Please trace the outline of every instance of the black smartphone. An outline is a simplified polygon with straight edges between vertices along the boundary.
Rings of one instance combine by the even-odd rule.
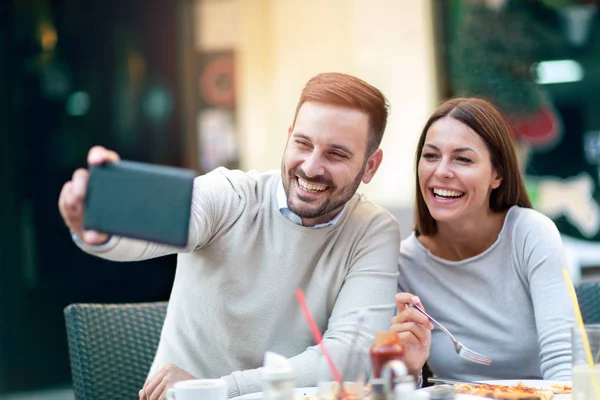
[[[85,202],[84,229],[93,230],[110,234],[167,244],[181,247],[187,245],[191,207],[193,183],[196,174],[192,170],[124,160],[113,163],[107,163],[89,168],[90,174]]]

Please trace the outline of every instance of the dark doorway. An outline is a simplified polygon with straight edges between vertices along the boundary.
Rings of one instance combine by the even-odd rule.
[[[57,202],[60,189],[76,168],[85,167],[86,154],[91,145],[99,144],[117,150],[123,158],[176,166],[183,165],[184,144],[181,115],[177,104],[182,86],[178,72],[180,65],[177,0],[20,0],[0,3],[0,113],[2,145],[2,214],[0,255],[0,393],[69,384],[70,379],[63,313],[63,307],[74,302],[128,302],[166,300],[169,296],[175,269],[175,256],[134,263],[120,264],[89,256],[76,248],[58,213]]]

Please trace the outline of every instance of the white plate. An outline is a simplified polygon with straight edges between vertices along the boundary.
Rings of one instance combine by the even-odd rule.
[[[483,398],[483,397],[465,394],[456,394],[454,399],[457,400],[479,400]],[[418,391],[422,391],[426,392],[430,390],[434,386],[429,386],[431,387],[421,388],[423,389],[418,389]]]
[[[539,388],[545,388],[552,384],[571,384],[571,382],[557,381],[533,380],[488,380],[479,382],[485,383],[503,385],[514,385],[521,381],[526,385]],[[295,388],[294,393],[296,397],[301,399],[305,395],[312,395],[317,393],[317,387],[305,387],[303,388]],[[262,392],[258,392],[232,398],[229,400],[264,400]],[[475,400],[482,399],[483,397],[464,394],[457,394],[454,400]],[[555,395],[552,400],[566,400],[571,399],[571,395]],[[426,392],[429,388],[419,389]]]
[[[294,388],[294,395],[298,397],[315,394],[317,393],[317,387],[306,387],[304,388]],[[229,399],[231,400],[263,400],[263,396],[262,392],[256,392],[258,393],[253,393],[240,396]]]
[[[465,394],[455,394],[454,400],[479,400],[483,398],[483,397]],[[418,389],[422,391],[427,391],[428,388],[423,388],[425,389]]]
[[[312,395],[317,394],[317,387],[306,387],[304,388],[298,388],[294,389],[295,398],[300,400],[304,400],[302,396],[308,395]],[[232,398],[229,400],[264,400],[262,392],[248,394],[241,396]],[[454,400],[480,400],[482,397],[463,394],[457,394]],[[428,390],[427,389],[420,389],[422,390]]]

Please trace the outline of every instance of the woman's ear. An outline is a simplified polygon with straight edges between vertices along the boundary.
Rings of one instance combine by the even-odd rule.
[[[494,170],[494,176],[491,184],[491,188],[492,190],[498,188],[501,184],[503,180],[503,176]]]

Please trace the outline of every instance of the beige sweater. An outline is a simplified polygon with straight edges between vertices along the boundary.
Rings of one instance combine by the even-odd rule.
[[[181,249],[119,237],[102,250],[81,246],[84,250],[110,260],[123,261],[141,260],[172,253],[179,253],[177,270],[159,346],[150,374],[168,363],[173,363],[199,378],[225,377],[230,397],[261,390],[261,367],[265,350],[273,351],[292,358],[296,387],[315,386],[317,382],[315,367],[320,354],[294,296],[296,287],[304,290],[309,307],[323,334],[325,343],[336,353],[340,344],[348,345],[353,337],[357,310],[363,307],[393,303],[397,282],[397,259],[400,237],[397,222],[389,213],[357,194],[348,203],[345,212],[335,225],[314,229],[300,226],[286,219],[277,207],[276,190],[281,181],[280,172],[261,173],[233,171],[221,168],[195,179],[188,247]],[[357,342],[367,362],[373,330],[388,330],[393,310],[372,313],[367,320],[368,328],[362,329]]]

